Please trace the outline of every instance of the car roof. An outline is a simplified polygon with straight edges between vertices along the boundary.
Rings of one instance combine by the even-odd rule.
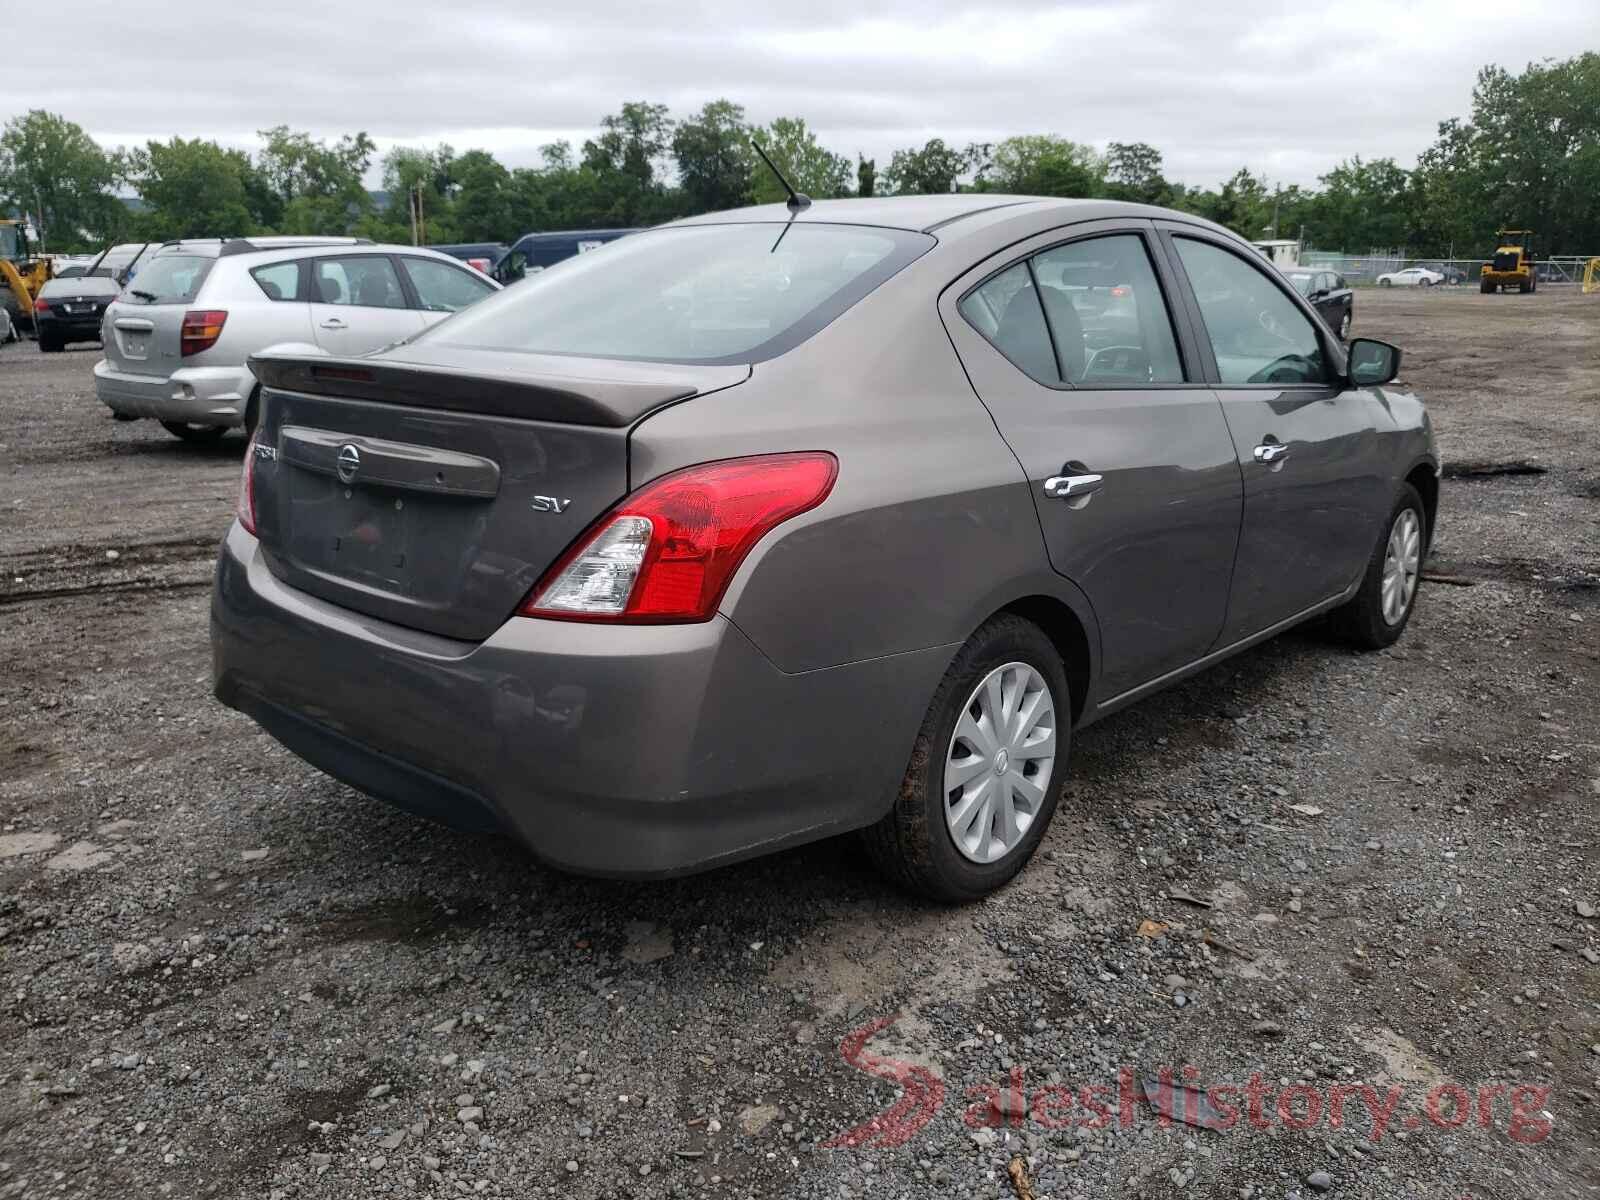
[[[970,231],[976,237],[993,224],[993,219],[1028,214],[1047,224],[1069,224],[1082,221],[1127,218],[1177,220],[1225,233],[1223,227],[1195,215],[1153,206],[1114,200],[1046,197],[993,193],[956,193],[950,194],[816,200],[793,216],[795,223],[828,223],[876,226],[940,234],[941,239],[960,239]],[[676,225],[790,221],[791,215],[785,204],[775,203],[700,215],[671,223]],[[981,215],[991,218],[983,221],[970,220]]]

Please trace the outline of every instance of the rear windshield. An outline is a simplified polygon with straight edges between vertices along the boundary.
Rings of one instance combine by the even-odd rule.
[[[932,237],[909,231],[843,225],[756,223],[675,227],[630,236],[565,261],[479,303],[420,336],[444,344],[500,350],[707,364],[744,363],[774,357],[809,337],[934,244]]]
[[[188,303],[195,298],[215,259],[208,257],[179,254],[157,256],[144,261],[138,266],[127,288],[126,295],[136,301],[151,304]]]

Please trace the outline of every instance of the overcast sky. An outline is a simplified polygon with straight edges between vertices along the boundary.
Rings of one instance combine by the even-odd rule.
[[[887,161],[893,150],[939,136],[957,145],[1027,132],[1052,132],[1103,148],[1108,141],[1149,141],[1163,152],[1168,177],[1213,187],[1243,164],[1277,181],[1308,184],[1346,155],[1391,156],[1409,167],[1443,118],[1467,113],[1475,71],[1490,61],[1518,71],[1529,61],[1600,47],[1600,0],[1236,0],[1142,0],[1072,4],[968,4],[926,0],[666,3],[590,0],[572,4],[417,0],[241,0],[43,4],[18,2],[8,23],[14,50],[26,44],[28,68],[0,73],[0,121],[37,106],[66,114],[107,146],[183,134],[254,148],[255,130],[281,124],[330,136],[365,128],[384,150],[396,143],[483,147],[511,166],[535,164],[539,145],[562,137],[581,145],[599,118],[630,98],[666,102],[679,117],[723,95],[742,104],[753,121],[802,115],[833,151]]]

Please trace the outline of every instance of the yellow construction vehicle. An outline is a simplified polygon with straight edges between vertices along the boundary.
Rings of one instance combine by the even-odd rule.
[[[0,219],[0,297],[17,327],[33,327],[34,301],[43,285],[53,276],[51,259],[33,253],[29,245],[24,223],[11,219]]]
[[[1589,259],[1586,265],[1582,279],[1582,293],[1586,295],[1600,292],[1600,257],[1594,257]]]
[[[1533,230],[1497,230],[1498,246],[1491,260],[1481,269],[1480,292],[1487,294],[1511,287],[1524,294],[1535,291],[1537,282],[1534,260]]]

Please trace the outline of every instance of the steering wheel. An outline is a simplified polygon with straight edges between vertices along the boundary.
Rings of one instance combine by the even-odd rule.
[[[1148,381],[1154,372],[1148,355],[1142,346],[1124,345],[1111,345],[1090,351],[1081,378],[1085,382],[1094,380],[1097,366],[1102,358],[1113,365],[1103,378],[1111,379],[1141,379]]]

